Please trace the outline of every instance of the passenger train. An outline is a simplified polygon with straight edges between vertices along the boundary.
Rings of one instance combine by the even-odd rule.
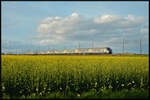
[[[84,54],[112,54],[112,49],[108,47],[103,47],[105,48],[86,48],[72,49],[59,50],[55,50],[41,51],[34,53],[36,52],[29,52],[25,54],[42,54],[57,55],[64,55],[68,54],[66,55],[71,54],[81,55]]]
[[[59,50],[50,50],[46,52],[40,52],[37,54],[53,54],[51,55],[56,54],[112,54],[112,49],[108,47],[104,47],[106,48],[85,48],[73,49]]]

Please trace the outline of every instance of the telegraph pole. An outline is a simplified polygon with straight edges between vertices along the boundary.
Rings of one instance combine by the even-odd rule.
[[[40,49],[40,43],[39,46],[39,53],[40,51],[41,47]]]
[[[125,39],[123,37],[123,43],[122,52],[124,55],[124,51],[125,43]]]
[[[142,54],[142,40],[140,40],[140,54]]]
[[[79,41],[78,47],[80,50],[80,43]]]
[[[94,42],[92,40],[92,48],[94,48]]]
[[[16,55],[17,53],[17,48],[16,50]]]

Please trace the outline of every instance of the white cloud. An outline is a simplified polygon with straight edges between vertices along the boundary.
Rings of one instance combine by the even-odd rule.
[[[62,18],[57,16],[53,18],[54,17],[49,17],[44,19],[39,26],[37,30],[38,33],[43,34],[61,34],[72,31],[73,27],[76,27],[76,24],[77,26],[79,19],[80,21],[79,16],[77,13],[73,13],[73,14],[65,18]]]
[[[72,13],[71,17],[72,16],[78,17],[79,15],[76,13]]]
[[[116,21],[120,19],[120,16],[106,15],[105,15],[98,17],[94,18],[94,22],[98,24],[108,23],[111,22]]]
[[[141,22],[143,22],[143,17],[140,16],[136,18],[132,15],[130,13],[126,18],[128,21],[140,23]]]
[[[140,16],[136,17],[130,14],[125,17],[124,17],[117,15],[111,15],[109,14],[100,16],[90,19],[86,18],[86,16],[82,16],[76,13],[72,13],[72,14],[68,16],[63,18],[58,16],[54,17],[48,17],[42,20],[37,29],[37,33],[38,33],[36,37],[39,40],[39,44],[42,45],[57,45],[57,46],[65,44],[74,44],[80,42],[85,43],[85,46],[88,41],[94,41],[95,43],[96,44],[105,46],[112,46],[112,43],[118,43],[118,46],[121,40],[118,38],[126,37],[131,40],[133,39],[140,38],[140,32],[144,32],[147,30],[141,30],[141,28],[140,28],[143,23],[144,22],[143,17]]]

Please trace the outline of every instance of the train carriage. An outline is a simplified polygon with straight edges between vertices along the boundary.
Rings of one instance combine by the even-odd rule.
[[[46,52],[41,52],[43,51],[36,53],[39,54],[53,54],[51,55],[56,54],[112,54],[112,49],[108,47],[104,47],[106,48],[85,48],[73,49],[59,50],[49,50]]]

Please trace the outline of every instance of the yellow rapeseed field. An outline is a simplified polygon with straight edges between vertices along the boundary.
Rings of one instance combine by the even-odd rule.
[[[107,96],[108,98],[111,93],[117,93],[109,98],[115,98],[119,97],[121,98],[130,97],[134,97],[139,96],[143,98],[148,98],[148,92],[144,92],[149,89],[149,56],[144,57],[136,56],[96,56],[60,56],[52,55],[54,56],[45,55],[47,56],[41,55],[32,56],[30,55],[2,55],[2,78],[1,76],[3,98],[45,98],[43,97],[52,98],[85,98],[95,97],[100,98]],[[118,97],[117,91],[123,91]],[[134,91],[135,92],[129,92]]]

